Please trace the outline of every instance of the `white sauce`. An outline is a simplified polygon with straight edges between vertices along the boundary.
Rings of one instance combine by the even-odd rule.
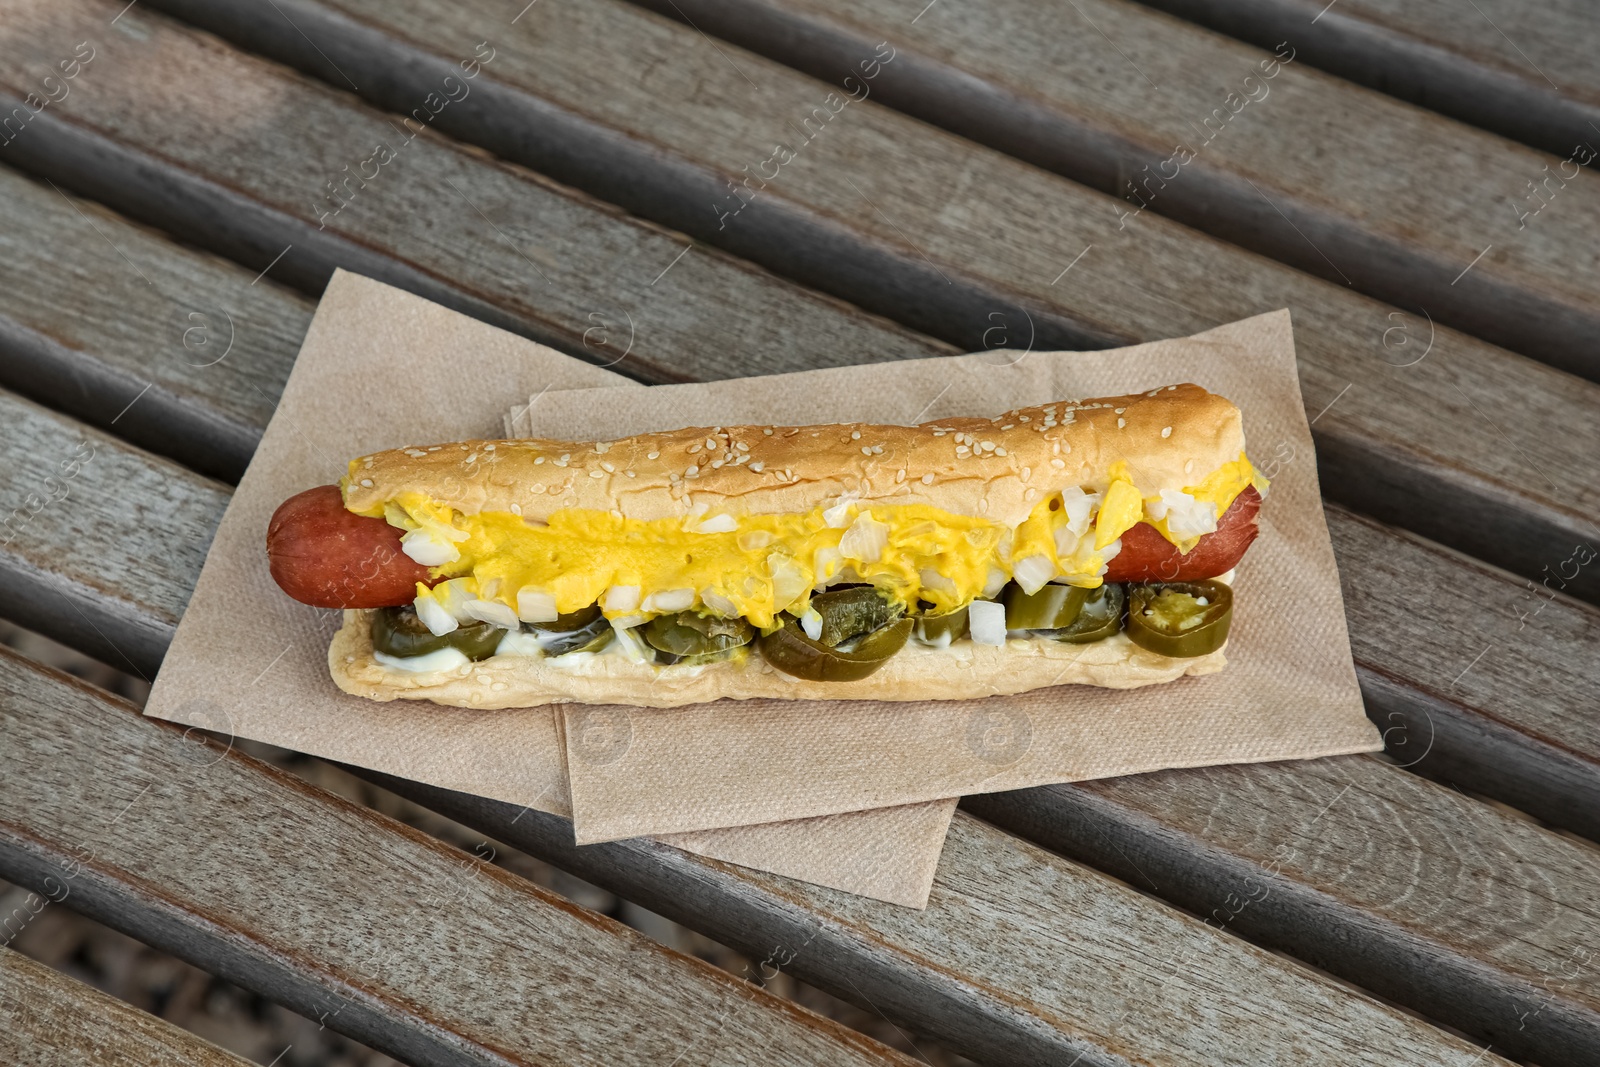
[[[445,647],[423,655],[408,657],[396,657],[380,652],[374,651],[374,659],[384,666],[413,673],[428,673],[455,670],[472,662],[460,649]]]

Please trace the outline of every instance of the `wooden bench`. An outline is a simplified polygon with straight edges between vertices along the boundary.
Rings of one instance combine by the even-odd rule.
[[[796,106],[827,94],[824,82],[623,3],[528,11],[499,35],[474,100],[407,147],[405,180],[367,189],[320,231],[304,175],[335,172],[389,120],[348,90],[394,108],[479,34],[489,6],[323,4],[160,6],[307,70],[322,86],[141,7],[74,1],[19,5],[0,55],[0,94],[26,92],[28,71],[91,28],[102,49],[67,98],[0,151],[0,194],[0,486],[9,511],[37,489],[59,456],[89,450],[64,506],[39,508],[0,549],[0,601],[14,619],[145,677],[157,669],[235,479],[271,412],[318,288],[334,265],[364,271],[604,364],[619,357],[618,323],[633,317],[632,346],[614,368],[646,381],[687,380],[977,348],[998,310],[1011,338],[1031,315],[1035,346],[1112,343],[1187,332],[1272,305],[1294,308],[1306,388],[1329,506],[1362,688],[1392,756],[1186,771],[969,799],[954,825],[927,913],[913,913],[635,841],[576,848],[564,820],[386,778],[381,784],[984,1062],[1394,1063],[1589,1062],[1600,1052],[1599,930],[1581,900],[1600,868],[1592,848],[1433,779],[1452,781],[1582,835],[1600,828],[1600,741],[1588,710],[1596,660],[1597,609],[1460,555],[1464,550],[1534,577],[1592,534],[1595,385],[1442,327],[1422,364],[1385,367],[1389,307],[1147,214],[1133,243],[1059,274],[1119,202],[866,101],[852,106],[816,152],[720,232],[704,200]],[[140,720],[126,704],[11,656],[0,687],[0,874],[39,890],[73,870],[62,902],[411,1062],[731,1062],[746,1049],[782,1062],[895,1062],[893,1053],[484,864],[201,738]],[[1383,101],[1380,112],[1488,153],[1482,135]],[[706,29],[735,38],[773,12],[730,3]],[[828,54],[748,41],[804,70]],[[798,11],[823,42],[834,17],[819,4]],[[1503,417],[1512,448],[1464,418]],[[1328,106],[1369,93],[1321,79]],[[1192,44],[1249,53],[1172,22]],[[583,189],[490,158],[472,143]],[[1593,599],[1592,569],[1570,587]],[[1411,1010],[1471,1035],[1476,1048]]]

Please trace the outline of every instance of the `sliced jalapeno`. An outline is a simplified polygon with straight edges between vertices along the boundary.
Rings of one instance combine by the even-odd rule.
[[[757,646],[763,656],[773,667],[790,675],[813,681],[853,681],[869,676],[904,646],[913,628],[913,619],[904,617],[857,638],[843,647],[831,647],[807,637],[793,617],[786,617],[783,627],[757,638]]]
[[[1227,638],[1231,620],[1232,590],[1222,582],[1208,581],[1132,585],[1128,592],[1128,637],[1145,650],[1176,658],[1188,658],[1206,655],[1222,647]]]
[[[562,632],[578,630],[590,625],[601,615],[601,606],[597,603],[570,613],[560,614],[555,621],[528,624],[531,628],[543,632]]]
[[[957,609],[940,614],[923,614],[915,617],[913,633],[916,639],[922,643],[942,648],[966,635],[968,628],[968,608],[963,606]]]
[[[411,605],[378,609],[373,615],[371,635],[374,649],[387,655],[406,658],[421,656],[446,648],[456,648],[473,661],[483,660],[493,655],[505,631],[488,623],[479,621],[462,624],[448,634],[436,636],[422,623]]]
[[[869,584],[831,590],[812,597],[810,604],[822,617],[821,643],[832,648],[854,637],[878,630],[902,614],[905,608]]]
[[[685,662],[707,662],[749,643],[754,637],[754,628],[742,618],[728,618],[687,612],[653,618],[643,626],[642,637],[656,652],[656,662],[666,664]]]
[[[580,651],[598,651],[611,642],[615,633],[608,620],[596,610],[592,620],[574,629],[558,630],[546,629],[542,623],[538,625],[524,624],[525,630],[539,635],[540,647],[545,654],[552,657]]]
[[[1123,585],[1113,583],[1089,590],[1077,617],[1069,626],[1037,631],[1038,636],[1067,643],[1084,644],[1096,642],[1118,633],[1121,627],[1126,597]]]
[[[1089,590],[1074,586],[1052,583],[1047,584],[1031,595],[1014,583],[1010,583],[1003,590],[1001,598],[1005,606],[1007,630],[1058,629],[1068,627],[1074,622],[1087,598]]]

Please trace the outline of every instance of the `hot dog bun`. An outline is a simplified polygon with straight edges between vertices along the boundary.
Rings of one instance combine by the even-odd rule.
[[[1132,395],[1019,409],[992,419],[949,419],[913,427],[854,424],[804,428],[756,426],[693,428],[598,443],[571,443],[542,440],[482,441],[389,450],[355,460],[343,485],[345,507],[361,515],[381,515],[384,502],[406,491],[423,490],[437,503],[467,514],[510,512],[541,522],[560,509],[618,510],[627,519],[652,520],[685,515],[688,501],[751,514],[802,513],[846,496],[864,503],[925,504],[1015,527],[1047,495],[1071,484],[1103,492],[1117,463],[1146,494],[1187,486],[1239,456],[1245,446],[1240,413],[1230,401],[1186,383]]]

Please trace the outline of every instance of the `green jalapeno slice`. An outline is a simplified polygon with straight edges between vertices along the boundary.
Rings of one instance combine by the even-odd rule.
[[[664,664],[707,662],[750,643],[754,635],[754,628],[742,618],[727,618],[690,612],[657,616],[644,624],[641,633],[645,641],[656,653],[656,662]]]
[[[456,648],[473,661],[479,661],[493,655],[505,631],[488,623],[479,621],[462,624],[448,634],[434,636],[421,621],[411,605],[378,609],[372,616],[371,633],[374,650],[395,657],[409,658],[421,656],[446,648]]]
[[[757,638],[756,644],[763,657],[775,668],[788,674],[812,681],[855,681],[869,676],[904,646],[913,628],[913,619],[903,616],[887,625],[833,647],[808,637],[793,617],[786,617],[783,627]]]
[[[915,617],[913,633],[916,639],[922,643],[942,648],[966,635],[968,631],[968,608],[963,606],[955,610],[938,614],[922,614]]]
[[[1027,593],[1015,583],[1010,583],[1003,589],[1001,598],[1005,606],[1007,630],[1051,630],[1069,627],[1076,619],[1091,590],[1074,586],[1052,583],[1048,583],[1033,594]]]
[[[1085,590],[1087,595],[1075,620],[1065,627],[1035,631],[1037,636],[1067,643],[1082,644],[1093,643],[1114,635],[1120,631],[1126,598],[1124,586],[1113,583],[1091,590]]]
[[[1232,590],[1222,582],[1208,581],[1139,584],[1130,586],[1128,593],[1127,633],[1132,641],[1146,650],[1174,658],[1188,658],[1206,655],[1222,647],[1227,638],[1231,621]]]
[[[598,651],[610,643],[616,634],[609,622],[596,608],[593,617],[586,623],[575,628],[560,630],[546,629],[544,624],[524,624],[524,629],[538,635],[540,648],[546,656],[554,657],[574,652]]]
[[[813,596],[810,601],[811,608],[818,612],[822,620],[820,642],[827,647],[834,647],[854,637],[877,630],[903,614],[905,608],[869,584],[835,589]]]

